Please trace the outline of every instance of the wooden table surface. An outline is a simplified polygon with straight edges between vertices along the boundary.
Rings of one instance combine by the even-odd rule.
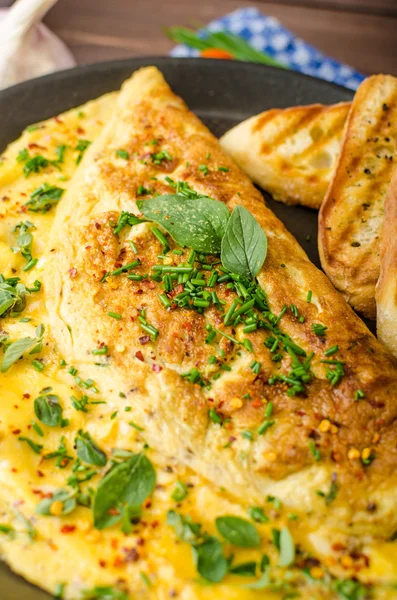
[[[272,1],[218,0],[60,0],[46,17],[46,22],[70,47],[79,63],[99,61],[141,55],[167,55],[174,44],[164,36],[162,28],[173,25],[190,25],[194,23],[205,23],[215,18],[242,7],[255,6],[265,14],[277,17],[286,26],[309,42],[328,54],[351,65],[364,73],[382,72],[397,75],[397,0],[276,0]]]

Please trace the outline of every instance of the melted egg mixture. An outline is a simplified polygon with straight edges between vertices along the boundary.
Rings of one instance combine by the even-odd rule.
[[[42,350],[34,355],[27,352],[0,376],[0,553],[12,569],[57,597],[76,599],[176,598],[187,599],[238,599],[303,597],[309,599],[345,598],[355,600],[368,597],[396,598],[390,584],[397,567],[391,546],[386,544],[363,549],[360,556],[353,556],[346,536],[339,538],[337,533],[311,531],[299,515],[287,514],[276,498],[268,497],[256,511],[236,501],[183,466],[163,458],[145,446],[145,433],[130,420],[127,400],[121,396],[118,406],[109,404],[94,382],[81,380],[75,365],[66,365],[57,351],[47,326]],[[32,290],[27,296],[24,310],[13,316],[0,317],[0,339],[4,352],[9,341],[35,336],[35,327],[46,324],[45,291],[38,283],[45,261],[47,239],[59,197],[55,194],[45,212],[34,212],[41,197],[37,190],[66,189],[85,148],[99,133],[113,106],[114,94],[109,94],[80,108],[29,128],[4,153],[0,168],[0,272],[5,278],[17,277]],[[79,430],[87,431],[108,457],[122,457],[125,451],[144,452],[156,470],[156,485],[153,493],[144,504],[141,516],[126,528],[119,524],[100,530],[94,528],[90,501],[107,468],[83,465],[76,455],[75,440]],[[221,539],[215,525],[215,518],[226,515],[239,516],[253,524],[261,537],[260,547],[242,548],[225,541],[223,550],[230,563],[231,572],[219,583],[212,583],[199,576],[191,546],[167,517],[170,511],[201,525],[202,530]],[[38,419],[34,409],[34,399],[44,395],[56,396],[62,408],[62,423],[57,426],[48,426]],[[55,491],[76,489],[76,482],[83,499],[68,513],[62,501],[50,503],[49,515],[36,513],[39,503],[52,497]],[[287,527],[294,541],[293,547],[280,549],[280,531]],[[279,567],[280,552],[294,552],[294,559]],[[16,240],[25,233],[32,234],[33,242],[27,247]],[[44,157],[44,162],[29,160],[36,155]],[[364,584],[357,583],[356,575]]]

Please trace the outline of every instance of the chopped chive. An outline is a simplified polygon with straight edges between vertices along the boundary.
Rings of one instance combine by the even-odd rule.
[[[327,326],[317,323],[313,323],[312,326],[312,330],[316,335],[320,336],[324,336],[326,331],[328,328]]]
[[[314,442],[312,441],[314,440],[309,440],[309,447],[312,454],[316,462],[319,462],[321,458],[321,455],[319,449],[316,447]]]
[[[234,312],[239,304],[239,299],[235,298],[237,299],[234,299],[227,312],[224,318],[224,324],[227,325],[228,325],[231,320],[234,313]]]
[[[263,435],[268,429],[274,425],[275,421],[273,420],[265,419],[261,424],[258,429],[258,433],[259,435]]]
[[[247,430],[241,432],[241,436],[250,441],[253,441],[253,433],[251,431]]]
[[[132,421],[131,420],[128,424],[132,427],[138,431],[144,431],[144,429]]]
[[[121,149],[117,149],[115,153],[117,157],[127,160],[129,159],[129,153],[125,150]]]
[[[355,395],[354,397],[356,401],[360,401],[358,400],[365,398],[365,394],[362,389],[358,389],[357,391],[356,389]]]
[[[144,278],[144,276],[136,274],[131,274],[127,275],[127,278],[132,281],[142,281]]]
[[[312,298],[312,292],[310,289],[307,294],[307,302],[310,303]]]
[[[324,352],[325,356],[331,356],[339,351],[339,346],[337,345],[335,345],[329,348]]]
[[[31,365],[36,371],[41,372],[44,370],[45,366],[40,360],[36,359],[32,361]]]
[[[234,343],[240,345],[240,342],[236,339],[222,331],[216,328],[214,328],[215,331],[224,337],[228,339]]]
[[[255,299],[252,299],[244,303],[237,310],[236,309],[232,315],[233,319],[238,316],[247,313],[253,307],[255,303]]]
[[[168,309],[171,305],[171,302],[165,293],[161,293],[163,294],[159,294],[159,296],[158,296],[160,300],[164,306],[164,307]]]
[[[152,336],[153,336],[154,340],[158,337],[159,333],[159,331],[153,326],[149,324],[140,322],[140,326],[141,328]]]
[[[133,269],[141,264],[139,260],[136,260],[132,262],[117,269],[112,272],[109,273],[108,276],[115,276],[125,272]]]
[[[242,342],[244,346],[248,352],[253,352],[253,347],[251,342],[248,338],[244,338],[243,342]]]
[[[209,418],[215,423],[219,424],[223,421],[222,420],[220,416],[213,407],[209,411]]]
[[[100,348],[96,348],[92,350],[92,354],[95,355],[104,355],[108,352],[108,348],[106,345]]]
[[[258,375],[260,371],[262,366],[260,362],[256,361],[253,361],[250,366],[250,367],[255,374]]]
[[[167,238],[164,235],[158,228],[154,227],[151,230],[152,232],[158,240],[159,240],[163,247],[169,249],[169,246]]]
[[[225,172],[229,172],[229,168],[221,166],[219,168],[218,166],[218,171]]]
[[[118,320],[121,320],[123,316],[118,313],[112,311],[108,311],[107,314],[108,316]]]
[[[250,333],[256,331],[257,327],[257,323],[256,322],[245,326],[243,329],[243,333]]]

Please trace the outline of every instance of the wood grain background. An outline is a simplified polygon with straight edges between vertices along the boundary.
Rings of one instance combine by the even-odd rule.
[[[167,55],[173,45],[163,33],[162,28],[173,25],[188,25],[207,22],[228,12],[247,6],[257,6],[263,13],[279,18],[284,25],[323,51],[367,74],[377,72],[397,74],[397,0],[276,0],[272,1],[216,0],[59,0],[44,20],[70,47],[79,63],[85,63],[141,55]],[[0,0],[0,7],[11,4],[13,0]]]

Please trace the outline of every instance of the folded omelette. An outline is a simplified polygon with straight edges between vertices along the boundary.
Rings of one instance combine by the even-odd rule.
[[[393,598],[395,593],[396,459],[397,371],[393,361],[264,203],[262,196],[220,148],[216,139],[172,92],[156,68],[138,70],[115,98],[114,94],[30,130],[4,154],[2,167],[1,278],[0,331],[2,349],[0,427],[0,549],[5,560],[19,573],[59,597],[74,599],[181,598]]]

